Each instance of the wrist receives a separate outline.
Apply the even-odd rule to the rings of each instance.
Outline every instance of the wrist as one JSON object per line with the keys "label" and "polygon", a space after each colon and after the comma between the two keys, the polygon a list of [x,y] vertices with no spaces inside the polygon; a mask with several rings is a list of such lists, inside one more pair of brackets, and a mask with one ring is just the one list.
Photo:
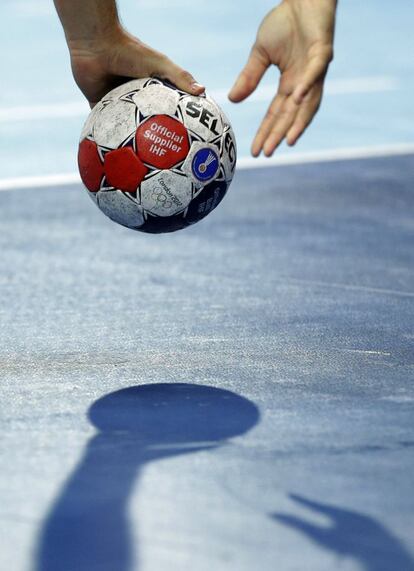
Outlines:
{"label": "wrist", "polygon": [[105,27],[105,29],[95,30],[91,33],[81,35],[77,34],[73,36],[67,35],[66,40],[71,57],[83,55],[97,55],[101,54],[111,47],[118,44],[125,39],[126,34],[119,22],[117,22],[109,27]]}
{"label": "wrist", "polygon": [[70,51],[79,49],[86,50],[97,48],[101,45],[118,38],[121,33],[122,28],[120,24],[115,0],[54,0],[55,5],[62,23],[67,43]]}

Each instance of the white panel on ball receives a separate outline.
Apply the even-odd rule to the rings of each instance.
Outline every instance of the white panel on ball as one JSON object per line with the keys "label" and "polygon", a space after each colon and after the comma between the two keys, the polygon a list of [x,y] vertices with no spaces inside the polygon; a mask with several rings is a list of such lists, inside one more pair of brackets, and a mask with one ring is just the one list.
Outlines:
{"label": "white panel on ball", "polygon": [[81,132],[80,141],[93,134],[93,128],[97,117],[101,111],[103,107],[103,103],[99,101],[91,111],[85,123]]}
{"label": "white panel on ball", "polygon": [[179,98],[178,92],[164,86],[154,84],[156,85],[150,85],[143,90],[138,92],[133,96],[133,100],[142,115],[149,116],[160,114],[174,116],[177,109]]}
{"label": "white panel on ball", "polygon": [[132,228],[137,228],[144,223],[144,218],[141,207],[135,202],[121,191],[117,190],[110,191],[99,191],[97,198],[98,204],[103,213],[105,214],[114,221],[124,226]]}
{"label": "white panel on ball", "polygon": [[192,182],[186,177],[167,170],[164,170],[141,183],[140,191],[141,195],[141,204],[144,209],[152,214],[160,216],[170,216],[184,210],[190,202],[192,197]]}
{"label": "white panel on ball", "polygon": [[[229,127],[231,128],[231,124],[229,119],[222,109],[220,107],[220,112],[223,126],[224,130]],[[208,99],[209,99],[214,102],[214,101],[212,98],[208,97]]]}
{"label": "white panel on ball", "polygon": [[96,117],[93,129],[93,136],[96,143],[100,146],[112,149],[116,149],[120,147],[123,142],[130,136],[135,135],[136,125],[136,119],[135,117],[136,109],[134,104],[121,100],[107,102]]}

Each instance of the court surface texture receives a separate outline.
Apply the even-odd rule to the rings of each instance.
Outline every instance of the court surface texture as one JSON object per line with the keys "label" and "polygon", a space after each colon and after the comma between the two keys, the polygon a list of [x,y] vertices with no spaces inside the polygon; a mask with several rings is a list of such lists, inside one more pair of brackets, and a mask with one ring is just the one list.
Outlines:
{"label": "court surface texture", "polygon": [[408,549],[412,540],[414,498],[412,488],[414,435],[413,344],[414,294],[413,246],[413,156],[242,170],[234,183],[235,189],[214,216],[174,236],[140,236],[107,222],[78,187],[1,193],[1,255],[2,483],[3,568],[25,569],[26,554],[34,549],[35,569],[186,569],[294,569],[331,570],[339,558],[344,569],[414,570],[414,560]]}
{"label": "court surface texture", "polygon": [[[320,114],[295,150],[281,149],[274,160],[249,159],[248,145],[270,97],[271,76],[250,102],[232,108],[223,97],[248,52],[247,39],[272,2],[249,3],[242,15],[234,11],[234,2],[209,1],[209,11],[190,2],[120,2],[124,21],[138,36],[168,53],[206,82],[233,122],[239,144],[240,165],[227,197],[211,215],[195,226],[170,235],[146,235],[125,229],[104,218],[76,180],[76,145],[86,109],[70,78],[61,31],[50,1],[4,0],[0,9],[4,22],[2,76],[8,78],[0,95],[0,434],[0,569],[16,571],[334,571],[414,571],[414,154],[412,5],[401,0],[392,3],[352,0],[340,6],[335,59]],[[168,27],[178,9],[188,38],[204,36],[191,50]],[[159,23],[157,44],[152,27],[140,28],[140,16]],[[229,53],[216,73],[214,63],[224,47]],[[231,35],[222,34],[230,20],[235,24]]]}

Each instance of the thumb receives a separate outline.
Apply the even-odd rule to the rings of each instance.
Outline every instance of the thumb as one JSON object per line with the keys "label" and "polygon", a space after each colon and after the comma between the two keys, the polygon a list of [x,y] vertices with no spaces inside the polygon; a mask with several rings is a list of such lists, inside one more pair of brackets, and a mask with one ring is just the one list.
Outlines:
{"label": "thumb", "polygon": [[254,91],[270,64],[268,58],[260,52],[258,48],[254,44],[248,60],[245,66],[239,75],[228,96],[231,101],[235,103],[242,101]]}
{"label": "thumb", "polygon": [[194,95],[200,95],[205,91],[205,87],[201,84],[187,71],[177,65],[168,58],[166,57],[161,60],[157,74],[162,78],[167,80],[174,84],[177,88]]}

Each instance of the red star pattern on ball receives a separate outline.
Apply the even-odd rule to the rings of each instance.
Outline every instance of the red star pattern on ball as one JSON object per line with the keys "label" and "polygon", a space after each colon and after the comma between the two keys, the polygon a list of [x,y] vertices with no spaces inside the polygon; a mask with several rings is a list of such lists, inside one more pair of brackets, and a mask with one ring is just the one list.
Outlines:
{"label": "red star pattern on ball", "polygon": [[80,144],[79,148],[78,159],[79,169],[83,183],[90,192],[98,192],[100,188],[101,182],[104,176],[104,168],[99,155],[96,143],[88,139],[84,139]]}
{"label": "red star pattern on ball", "polygon": [[105,160],[104,164],[106,179],[110,185],[125,192],[135,192],[149,170],[136,155],[131,147],[125,147],[109,152],[105,155]]}

